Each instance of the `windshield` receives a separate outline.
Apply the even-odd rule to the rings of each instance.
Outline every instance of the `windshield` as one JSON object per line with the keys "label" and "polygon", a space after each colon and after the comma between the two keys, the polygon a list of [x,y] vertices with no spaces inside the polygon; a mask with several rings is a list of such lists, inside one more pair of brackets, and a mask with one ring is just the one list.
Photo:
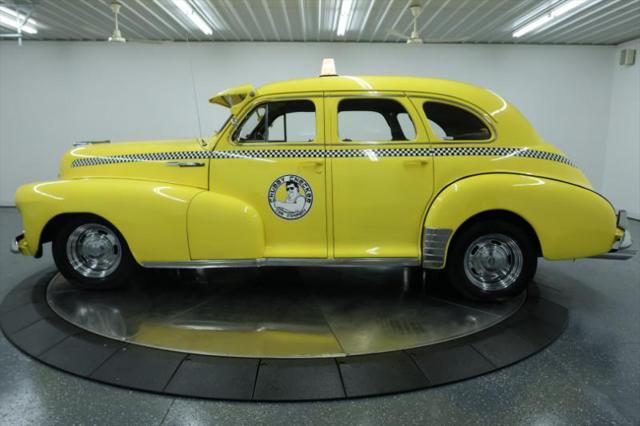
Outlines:
{"label": "windshield", "polygon": [[231,119],[234,116],[231,114],[230,113],[223,123],[217,130],[215,133],[217,134],[221,132],[225,127]]}

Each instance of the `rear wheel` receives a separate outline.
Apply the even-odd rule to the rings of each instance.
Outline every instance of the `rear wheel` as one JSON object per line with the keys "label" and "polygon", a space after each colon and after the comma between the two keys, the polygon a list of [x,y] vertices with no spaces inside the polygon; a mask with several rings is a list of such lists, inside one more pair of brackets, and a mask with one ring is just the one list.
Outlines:
{"label": "rear wheel", "polygon": [[88,289],[106,289],[118,287],[124,285],[135,268],[135,262],[122,235],[110,224],[96,217],[78,217],[66,223],[58,232],[53,239],[53,257],[58,268],[64,277],[73,284]]}
{"label": "rear wheel", "polygon": [[453,286],[466,296],[483,301],[494,301],[508,299],[524,291],[534,275],[537,267],[537,256],[534,242],[528,232],[513,223],[501,221],[481,221],[461,230],[459,235],[455,236],[449,251],[446,272],[447,278]]}

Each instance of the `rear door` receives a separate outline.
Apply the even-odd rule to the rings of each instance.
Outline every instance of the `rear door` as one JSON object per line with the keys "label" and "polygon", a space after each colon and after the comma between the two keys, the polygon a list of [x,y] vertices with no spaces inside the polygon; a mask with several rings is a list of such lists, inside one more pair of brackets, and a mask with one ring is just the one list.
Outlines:
{"label": "rear door", "polygon": [[421,255],[421,238],[425,211],[433,191],[433,162],[429,154],[427,135],[417,112],[408,98],[402,94],[390,94],[381,96],[380,92],[327,93],[325,103],[329,125],[327,140],[327,155],[330,159],[332,190],[333,249],[335,258],[419,259]]}

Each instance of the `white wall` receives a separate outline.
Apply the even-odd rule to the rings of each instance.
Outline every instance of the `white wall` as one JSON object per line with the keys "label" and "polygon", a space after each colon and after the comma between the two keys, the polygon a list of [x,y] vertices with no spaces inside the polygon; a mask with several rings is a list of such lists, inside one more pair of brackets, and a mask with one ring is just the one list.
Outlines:
{"label": "white wall", "polygon": [[514,103],[545,138],[559,147],[584,170],[597,189],[603,189],[605,147],[610,111],[613,47],[512,46],[506,45],[424,45],[321,43],[239,43],[169,44],[164,45],[54,42],[25,42],[21,48],[15,42],[0,42],[0,205],[12,205],[15,188],[24,182],[56,178],[59,157],[74,141],[104,139],[147,139],[195,136],[199,134],[189,62],[193,64],[198,105],[201,111],[203,133],[208,134],[220,124],[225,109],[207,104],[208,96],[228,87],[246,83],[260,85],[271,81],[318,75],[322,57],[335,57],[340,75],[394,74],[441,77],[469,82],[492,89]]}
{"label": "white wall", "polygon": [[[613,204],[620,208],[626,208],[630,216],[640,219],[640,55],[640,39],[618,46],[611,54],[612,71],[613,75],[610,114],[608,132],[606,142],[606,159],[603,177],[603,190]],[[636,64],[632,66],[620,66],[618,63],[620,51],[624,48],[631,48],[637,50]]]}

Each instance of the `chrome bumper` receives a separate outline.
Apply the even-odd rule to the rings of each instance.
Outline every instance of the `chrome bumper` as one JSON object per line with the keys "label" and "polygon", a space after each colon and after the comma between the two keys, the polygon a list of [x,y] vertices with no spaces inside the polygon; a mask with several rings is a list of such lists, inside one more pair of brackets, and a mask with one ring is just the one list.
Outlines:
{"label": "chrome bumper", "polygon": [[628,223],[629,225],[627,214],[625,210],[621,210],[618,214],[617,227],[624,230],[623,237],[615,243],[610,251],[597,256],[593,256],[593,258],[619,260],[626,260],[631,258],[638,252],[629,248],[632,246],[632,239],[630,231],[628,229]]}
{"label": "chrome bumper", "polygon": [[20,235],[13,239],[11,243],[10,251],[15,254],[20,254],[19,242],[24,238],[24,234],[20,234]]}

